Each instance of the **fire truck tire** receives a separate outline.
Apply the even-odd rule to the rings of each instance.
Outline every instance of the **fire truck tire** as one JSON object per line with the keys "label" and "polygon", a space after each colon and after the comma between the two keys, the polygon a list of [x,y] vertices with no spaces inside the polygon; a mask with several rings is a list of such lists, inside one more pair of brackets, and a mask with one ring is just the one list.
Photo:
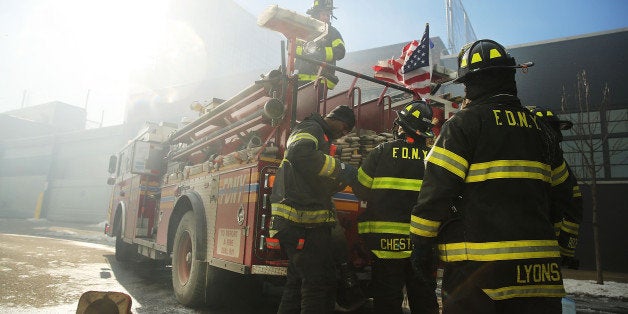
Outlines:
{"label": "fire truck tire", "polygon": [[198,260],[203,257],[196,255],[205,250],[201,246],[207,245],[202,241],[196,241],[197,237],[197,230],[194,218],[194,212],[188,211],[183,216],[178,226],[174,239],[172,263],[172,280],[175,296],[179,303],[191,307],[203,305],[205,297],[205,281],[206,265]]}

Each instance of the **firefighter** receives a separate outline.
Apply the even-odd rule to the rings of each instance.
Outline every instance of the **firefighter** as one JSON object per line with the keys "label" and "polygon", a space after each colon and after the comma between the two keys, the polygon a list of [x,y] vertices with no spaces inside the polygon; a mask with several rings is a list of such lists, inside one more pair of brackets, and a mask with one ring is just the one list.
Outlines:
{"label": "firefighter", "polygon": [[[577,180],[568,164],[569,177],[568,180],[573,190],[572,199],[566,211],[562,213],[561,220],[555,223],[555,229],[558,236],[558,242],[561,252],[562,266],[573,269],[579,269],[579,262],[575,257],[575,253],[578,241],[579,228],[583,217],[583,206],[582,197]],[[548,124],[559,142],[563,140],[561,131],[571,129],[573,125],[571,121],[559,119],[550,109],[536,106],[527,106],[528,109],[535,115],[541,118],[541,120]]]}
{"label": "firefighter", "polygon": [[397,113],[398,117],[394,123],[398,126],[393,141],[378,145],[367,157],[358,171],[358,183],[353,185],[353,191],[359,199],[367,201],[366,210],[359,216],[358,231],[373,256],[372,287],[375,313],[402,313],[403,289],[405,285],[410,308],[413,313],[439,313],[439,308],[435,292],[435,281],[426,282],[421,278],[432,277],[436,270],[435,260],[432,267],[423,270],[427,274],[415,274],[410,258],[411,248],[409,228],[411,210],[420,192],[424,170],[424,158],[427,154],[426,138],[432,138],[432,110],[423,100],[416,100],[407,104]]}
{"label": "firefighter", "polygon": [[[331,25],[331,18],[333,17],[333,0],[314,0],[313,6],[305,12],[310,16],[328,24],[328,34],[321,39],[314,42],[301,43],[296,49],[296,54],[301,55],[319,61],[323,61],[332,65],[336,65],[336,61],[343,59],[345,55],[345,46],[341,35],[337,29]],[[317,80],[319,71],[318,65],[297,59],[295,65],[298,72],[298,77],[299,85],[301,85]],[[321,76],[325,78],[324,82],[329,90],[333,89],[339,81],[333,69],[327,68],[321,69]],[[325,88],[319,87],[319,95],[321,96]]]}
{"label": "firefighter", "polygon": [[287,140],[285,154],[277,173],[271,198],[272,219],[270,236],[278,239],[282,249],[286,251],[289,261],[286,283],[279,308],[278,313],[331,313],[334,308],[336,289],[336,274],[331,235],[331,229],[336,223],[336,214],[334,210],[331,197],[338,189],[339,185],[348,184],[355,179],[357,172],[356,167],[343,163],[329,155],[331,141],[350,132],[356,123],[353,110],[346,106],[339,106],[323,117],[315,112],[296,126]]}
{"label": "firefighter", "polygon": [[[421,261],[431,254],[430,247],[438,241],[438,253],[444,268],[442,287],[443,313],[561,313],[561,297],[565,295],[560,264],[560,253],[553,225],[571,196],[572,191],[567,181],[567,168],[555,137],[518,100],[515,76],[516,68],[521,68],[502,46],[493,40],[483,39],[464,46],[458,57],[458,76],[454,83],[464,83],[466,97],[471,102],[445,123],[435,144],[428,154],[422,188],[412,213],[410,231],[414,246],[413,253]],[[452,219],[458,222],[452,227],[444,228]]]}

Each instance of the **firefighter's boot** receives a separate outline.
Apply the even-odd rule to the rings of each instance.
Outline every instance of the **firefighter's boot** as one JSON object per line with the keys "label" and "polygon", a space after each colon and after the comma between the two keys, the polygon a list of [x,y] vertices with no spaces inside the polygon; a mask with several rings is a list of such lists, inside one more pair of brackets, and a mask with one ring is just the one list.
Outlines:
{"label": "firefighter's boot", "polygon": [[366,303],[366,298],[359,284],[358,278],[351,268],[346,262],[339,265],[339,270],[340,282],[337,294],[336,303],[336,310],[343,312],[348,312],[356,310]]}

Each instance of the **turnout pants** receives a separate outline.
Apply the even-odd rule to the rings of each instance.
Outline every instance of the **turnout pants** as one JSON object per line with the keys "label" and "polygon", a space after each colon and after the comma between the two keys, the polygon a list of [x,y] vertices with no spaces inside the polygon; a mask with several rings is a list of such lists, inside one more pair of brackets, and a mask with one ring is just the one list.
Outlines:
{"label": "turnout pants", "polygon": [[439,313],[439,306],[437,302],[435,291],[435,286],[418,279],[413,269],[410,258],[398,259],[383,259],[375,258],[372,273],[372,284],[375,312],[379,314],[397,313],[402,314],[403,288],[405,286],[410,308],[412,313]]}
{"label": "turnout pants", "polygon": [[[287,226],[279,231],[275,237],[279,239],[281,247],[286,251],[289,261],[286,283],[279,308],[278,313],[313,313],[317,314],[333,312],[336,292],[336,281],[334,259],[332,255],[331,234],[331,227],[327,226],[311,228],[304,228],[293,226]],[[304,239],[303,247],[299,249],[298,242],[300,238]]]}

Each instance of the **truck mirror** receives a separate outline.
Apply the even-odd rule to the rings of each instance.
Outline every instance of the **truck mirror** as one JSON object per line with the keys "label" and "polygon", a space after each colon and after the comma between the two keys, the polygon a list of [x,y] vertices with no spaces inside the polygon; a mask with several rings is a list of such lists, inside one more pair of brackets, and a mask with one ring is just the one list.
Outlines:
{"label": "truck mirror", "polygon": [[109,162],[108,171],[111,175],[112,174],[116,171],[117,158],[115,155],[111,155],[109,159]]}
{"label": "truck mirror", "polygon": [[107,184],[110,185],[114,185],[116,180],[114,177],[109,177],[107,180]]}

